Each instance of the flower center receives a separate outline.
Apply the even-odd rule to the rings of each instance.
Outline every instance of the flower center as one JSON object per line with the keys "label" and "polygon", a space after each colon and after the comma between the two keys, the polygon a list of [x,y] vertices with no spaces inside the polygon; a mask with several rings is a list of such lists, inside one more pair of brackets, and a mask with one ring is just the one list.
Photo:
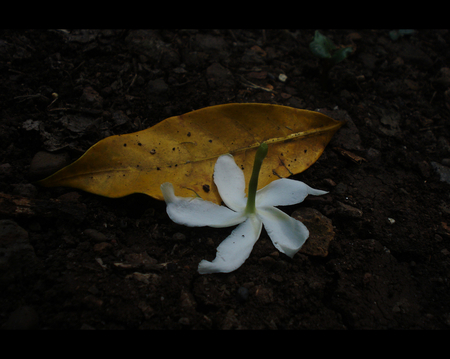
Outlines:
{"label": "flower center", "polygon": [[258,178],[262,163],[267,154],[268,150],[268,146],[266,143],[262,143],[259,147],[256,153],[254,163],[251,179],[250,178],[248,189],[248,198],[246,208],[244,213],[249,214],[255,213],[256,209],[255,202],[256,193],[258,184]]}

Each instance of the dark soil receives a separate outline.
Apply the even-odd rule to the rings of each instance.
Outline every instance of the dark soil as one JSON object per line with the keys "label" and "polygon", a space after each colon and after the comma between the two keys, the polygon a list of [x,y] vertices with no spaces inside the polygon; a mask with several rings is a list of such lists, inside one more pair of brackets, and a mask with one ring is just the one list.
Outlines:
{"label": "dark soil", "polygon": [[[0,325],[4,328],[83,329],[448,329],[450,325],[450,168],[450,47],[450,33],[446,30],[421,30],[393,41],[388,30],[325,30],[321,32],[339,45],[354,45],[354,54],[331,69],[328,86],[321,84],[320,62],[308,50],[315,30],[230,30],[2,30],[0,37],[0,220]],[[314,208],[332,221],[336,235],[325,258],[299,253],[291,259],[275,250],[265,231],[242,267],[230,274],[198,275],[197,266],[202,259],[213,260],[217,245],[229,235],[231,229],[191,228],[173,224],[166,215],[164,203],[140,194],[114,200],[68,188],[42,188],[33,182],[80,157],[92,145],[110,135],[139,131],[167,118],[212,105],[234,102],[272,103],[310,110],[320,110],[334,118],[348,120],[314,165],[294,178],[330,192],[327,196],[312,198],[285,211],[289,213],[300,207]]]}

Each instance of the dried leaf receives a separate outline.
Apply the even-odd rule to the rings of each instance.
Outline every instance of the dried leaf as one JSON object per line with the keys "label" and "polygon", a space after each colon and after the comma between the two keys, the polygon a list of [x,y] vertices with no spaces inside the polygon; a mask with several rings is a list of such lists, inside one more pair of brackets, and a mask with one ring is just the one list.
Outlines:
{"label": "dried leaf", "polygon": [[360,164],[363,162],[367,162],[367,160],[366,159],[355,154],[350,151],[343,149],[339,147],[334,147],[333,149],[339,153],[344,157],[348,158],[349,159],[355,163]]}
{"label": "dried leaf", "polygon": [[262,141],[269,144],[269,152],[260,173],[258,188],[262,188],[274,180],[302,172],[309,167],[318,159],[336,131],[341,127],[343,123],[317,112],[270,104],[225,104],[205,108],[169,118],[148,129],[133,133],[108,137],[95,144],[78,160],[38,183],[46,187],[63,186],[78,188],[91,193],[114,198],[125,196],[134,193],[144,193],[159,200],[163,199],[160,186],[164,181],[173,183],[176,195],[186,197],[198,195],[204,199],[218,203],[222,201],[213,180],[214,165],[219,156],[228,153],[233,155],[237,164],[243,169],[246,179],[250,178],[255,152]]}

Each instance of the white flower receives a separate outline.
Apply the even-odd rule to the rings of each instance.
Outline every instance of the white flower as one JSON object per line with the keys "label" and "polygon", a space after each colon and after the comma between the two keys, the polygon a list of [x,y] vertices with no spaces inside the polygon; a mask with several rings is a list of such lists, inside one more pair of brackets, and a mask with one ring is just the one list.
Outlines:
{"label": "white flower", "polygon": [[[296,204],[302,202],[308,194],[315,195],[322,195],[328,192],[314,189],[302,182],[289,179],[277,179],[255,193],[254,198],[253,210],[247,203],[250,199],[251,186],[249,184],[249,199],[245,195],[245,181],[243,172],[236,164],[232,155],[222,155],[217,160],[214,172],[214,181],[217,186],[220,196],[227,207],[218,205],[200,198],[186,198],[175,196],[172,184],[167,182],[161,185],[161,189],[167,204],[167,213],[174,222],[193,227],[197,226],[226,227],[239,224],[232,232],[217,248],[216,258],[211,262],[203,260],[199,263],[198,270],[200,274],[223,272],[230,272],[239,268],[249,256],[253,247],[260,235],[263,224],[275,247],[281,252],[291,257],[302,247],[309,235],[308,229],[301,223],[275,207]],[[257,182],[258,168],[256,177],[255,192]]]}

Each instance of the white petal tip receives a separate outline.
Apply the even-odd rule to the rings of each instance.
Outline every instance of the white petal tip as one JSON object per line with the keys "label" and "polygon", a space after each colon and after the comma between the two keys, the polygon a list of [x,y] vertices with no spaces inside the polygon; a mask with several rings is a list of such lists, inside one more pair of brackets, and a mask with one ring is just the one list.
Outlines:
{"label": "white petal tip", "polygon": [[164,197],[166,203],[170,203],[175,201],[176,197],[174,193],[174,189],[172,183],[166,182],[164,183],[162,183],[160,187]]}
{"label": "white petal tip", "polygon": [[203,260],[199,263],[198,268],[198,273],[201,274],[223,273],[226,273],[231,271],[229,270],[221,269],[217,264],[204,260]]}
{"label": "white petal tip", "polygon": [[330,193],[327,191],[321,190],[310,188],[310,191],[309,189],[308,194],[315,195],[324,195]]}
{"label": "white petal tip", "polygon": [[291,258],[293,258],[296,253],[300,250],[300,248],[296,250],[286,250],[285,248],[284,253],[284,254]]}
{"label": "white petal tip", "polygon": [[160,187],[163,192],[168,190],[172,190],[173,192],[173,185],[169,182],[165,182],[161,184]]}
{"label": "white petal tip", "polygon": [[273,243],[278,250],[282,253],[291,258],[293,258],[296,253],[300,250],[304,243],[299,247],[298,248],[294,248],[285,246],[281,246],[281,245],[275,242],[273,242]]}

